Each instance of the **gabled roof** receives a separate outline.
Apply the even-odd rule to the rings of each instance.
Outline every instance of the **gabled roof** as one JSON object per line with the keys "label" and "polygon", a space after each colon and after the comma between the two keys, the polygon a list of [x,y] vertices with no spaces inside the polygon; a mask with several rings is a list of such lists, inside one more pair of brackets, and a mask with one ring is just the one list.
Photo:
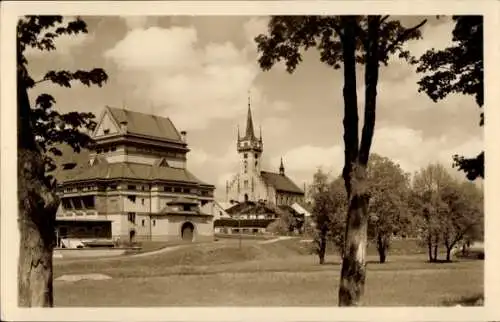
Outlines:
{"label": "gabled roof", "polygon": [[123,109],[110,107],[106,107],[118,124],[126,122],[127,133],[132,134],[157,138],[182,143],[181,136],[171,121],[168,117],[164,117]]}
{"label": "gabled roof", "polygon": [[277,173],[274,173],[265,171],[261,171],[261,176],[265,183],[274,187],[278,191],[289,192],[299,194],[305,194],[290,178],[285,175],[281,175]]}

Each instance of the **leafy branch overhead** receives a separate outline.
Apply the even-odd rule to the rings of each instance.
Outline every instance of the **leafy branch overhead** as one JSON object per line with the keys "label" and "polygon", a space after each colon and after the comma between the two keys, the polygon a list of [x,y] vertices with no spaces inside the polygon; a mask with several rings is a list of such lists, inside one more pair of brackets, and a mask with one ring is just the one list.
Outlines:
{"label": "leafy branch overhead", "polygon": [[[64,25],[62,16],[28,16],[20,19],[17,31],[18,41],[17,45],[18,53],[18,73],[23,79],[23,83],[28,90],[43,82],[50,82],[62,87],[71,88],[73,82],[78,82],[86,86],[96,85],[100,87],[106,83],[108,76],[102,68],[94,68],[88,71],[83,70],[71,71],[63,70],[59,71],[49,70],[42,79],[35,80],[29,75],[28,68],[29,61],[24,54],[28,47],[44,51],[56,50],[55,39],[62,35],[74,35],[88,32],[86,23],[78,17]],[[70,146],[77,152],[91,144],[92,140],[86,132],[93,131],[96,125],[94,120],[95,116],[91,113],[72,112],[66,113],[60,113],[53,108],[56,103],[55,98],[48,93],[42,93],[36,99],[29,115],[32,126],[33,133],[39,146],[45,154],[47,170],[52,171],[55,167],[54,160],[47,152],[54,156],[61,155],[61,151],[56,147],[60,144],[66,144]]]}
{"label": "leafy branch overhead", "polygon": [[[420,92],[425,92],[435,103],[451,94],[460,94],[473,96],[478,106],[482,108],[484,101],[483,37],[483,16],[453,16],[455,26],[452,35],[453,45],[442,50],[430,50],[421,56],[418,62],[417,72],[424,75],[418,83]],[[484,178],[484,151],[474,158],[465,158],[457,155],[453,157],[455,165],[467,174],[468,179],[473,180],[479,177]],[[484,115],[481,110],[480,117],[480,126],[484,125]]]}
{"label": "leafy branch overhead", "polygon": [[[335,69],[339,69],[343,60],[342,53],[342,38],[345,34],[341,16],[273,16],[269,24],[269,35],[262,34],[254,38],[258,45],[258,49],[262,54],[259,58],[259,64],[263,70],[269,70],[277,62],[284,61],[288,72],[292,73],[302,60],[302,49],[307,50],[313,47],[317,48],[320,54],[320,60]],[[410,28],[406,28],[397,20],[390,20],[388,15],[379,18],[379,28],[378,57],[379,61],[387,66],[390,55],[396,54],[400,57],[411,61],[414,59],[408,50],[403,49],[403,43],[409,40],[421,38],[420,27],[425,24],[425,20]],[[368,44],[368,16],[355,16],[356,22],[356,63],[366,63],[366,51],[362,48]]]}

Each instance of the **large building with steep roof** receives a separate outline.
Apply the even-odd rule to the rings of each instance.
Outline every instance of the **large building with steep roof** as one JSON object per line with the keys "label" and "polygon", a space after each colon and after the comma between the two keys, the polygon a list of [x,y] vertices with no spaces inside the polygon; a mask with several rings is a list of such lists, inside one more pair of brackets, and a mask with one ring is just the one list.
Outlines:
{"label": "large building with steep roof", "polygon": [[75,153],[67,146],[62,148],[63,156],[56,161],[59,165],[54,174],[58,182],[58,189],[62,202],[57,214],[57,233],[60,238],[110,238],[130,241],[141,240],[170,240],[174,239],[197,240],[213,237],[213,205],[214,186],[203,182],[190,173],[186,166],[188,148],[185,131],[179,132],[169,118],[146,114],[123,109],[106,107],[99,117],[97,125],[92,135],[95,143],[92,149]]}
{"label": "large building with steep roof", "polygon": [[240,165],[238,173],[233,176],[231,180],[226,183],[226,202],[243,202],[248,201],[268,203],[278,205],[291,205],[295,202],[304,202],[304,191],[296,185],[292,179],[285,174],[285,167],[282,159],[278,173],[261,170],[261,159],[263,151],[263,142],[261,133],[258,138],[255,134],[250,104],[248,102],[248,109],[245,136],[241,137],[238,129],[237,147],[236,148],[240,157],[239,161]]}

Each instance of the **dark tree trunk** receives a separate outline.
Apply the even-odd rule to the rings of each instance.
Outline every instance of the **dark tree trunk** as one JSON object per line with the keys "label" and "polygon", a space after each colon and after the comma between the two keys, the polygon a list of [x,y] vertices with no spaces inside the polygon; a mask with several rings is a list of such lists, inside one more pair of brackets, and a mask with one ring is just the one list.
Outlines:
{"label": "dark tree trunk", "polygon": [[356,80],[355,41],[359,38],[356,17],[343,16],[344,33],[341,39],[343,48],[344,74],[344,128],[345,162],[343,174],[349,204],[348,209],[346,231],[339,291],[339,306],[359,306],[364,289],[366,273],[366,255],[369,199],[366,175],[366,171],[375,123],[376,97],[376,90],[378,79],[378,36],[380,16],[370,16],[368,24],[368,36],[365,40],[364,45],[367,57],[365,68],[365,109],[361,143],[359,148]]}
{"label": "dark tree trunk", "polygon": [[434,244],[433,247],[433,260],[435,263],[438,259],[438,252],[439,244],[437,239],[436,239]]}
{"label": "dark tree trunk", "polygon": [[319,243],[318,255],[319,257],[319,262],[322,266],[325,262],[325,260],[327,241],[327,231],[323,230],[320,232]]}
{"label": "dark tree trunk", "polygon": [[31,129],[30,116],[30,105],[26,86],[23,80],[23,76],[18,73],[17,93],[18,97],[18,205],[18,225],[20,233],[20,250],[18,266],[18,304],[22,307],[49,307],[53,305],[52,273],[52,256],[55,239],[54,229],[58,200],[50,187],[50,183],[45,178],[45,169],[43,157],[35,142]]}
{"label": "dark tree trunk", "polygon": [[429,262],[434,262],[434,260],[432,250],[432,240],[430,236],[429,236],[427,241],[428,253],[429,258]]}
{"label": "dark tree trunk", "polygon": [[452,247],[446,247],[446,261],[449,261],[447,262],[451,261],[451,255]]}
{"label": "dark tree trunk", "polygon": [[383,237],[379,234],[377,237],[377,249],[379,256],[379,262],[381,263],[385,263],[386,261],[387,244],[387,243]]}

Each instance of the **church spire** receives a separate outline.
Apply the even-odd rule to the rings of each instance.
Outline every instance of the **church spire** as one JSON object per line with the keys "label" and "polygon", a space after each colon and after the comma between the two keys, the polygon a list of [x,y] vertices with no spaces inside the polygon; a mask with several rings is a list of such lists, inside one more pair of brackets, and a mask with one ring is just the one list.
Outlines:
{"label": "church spire", "polygon": [[248,140],[249,139],[255,138],[254,129],[251,111],[250,100],[250,94],[248,97],[248,107],[247,120],[245,136]]}
{"label": "church spire", "polygon": [[283,158],[281,158],[281,160],[279,170],[279,174],[281,175],[285,175],[285,170],[283,162]]}

